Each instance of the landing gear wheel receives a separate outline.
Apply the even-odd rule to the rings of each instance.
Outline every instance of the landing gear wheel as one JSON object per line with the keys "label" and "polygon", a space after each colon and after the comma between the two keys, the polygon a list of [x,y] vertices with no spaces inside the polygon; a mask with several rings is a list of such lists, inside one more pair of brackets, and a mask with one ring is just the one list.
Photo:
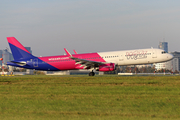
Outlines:
{"label": "landing gear wheel", "polygon": [[94,72],[90,72],[89,75],[90,76],[94,76],[96,74]]}

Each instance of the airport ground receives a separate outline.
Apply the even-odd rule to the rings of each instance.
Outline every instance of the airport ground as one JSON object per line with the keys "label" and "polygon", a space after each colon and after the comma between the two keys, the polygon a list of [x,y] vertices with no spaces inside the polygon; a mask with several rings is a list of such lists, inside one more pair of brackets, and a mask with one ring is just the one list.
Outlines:
{"label": "airport ground", "polygon": [[62,119],[85,120],[111,120],[120,120],[118,119],[129,120],[131,119],[136,120],[180,120],[180,76],[173,75],[165,76],[122,76],[112,75],[89,77],[85,75],[63,76],[28,75],[23,75],[25,76],[0,77],[0,119],[3,120],[32,120],[36,119],[51,120],[56,119],[62,120]]}

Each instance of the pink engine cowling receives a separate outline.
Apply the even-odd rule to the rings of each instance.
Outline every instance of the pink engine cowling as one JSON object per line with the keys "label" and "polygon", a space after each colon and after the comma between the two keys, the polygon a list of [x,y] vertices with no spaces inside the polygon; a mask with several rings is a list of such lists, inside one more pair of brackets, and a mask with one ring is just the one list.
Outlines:
{"label": "pink engine cowling", "polygon": [[110,63],[106,64],[100,65],[98,71],[111,71],[115,70],[115,64],[113,63]]}

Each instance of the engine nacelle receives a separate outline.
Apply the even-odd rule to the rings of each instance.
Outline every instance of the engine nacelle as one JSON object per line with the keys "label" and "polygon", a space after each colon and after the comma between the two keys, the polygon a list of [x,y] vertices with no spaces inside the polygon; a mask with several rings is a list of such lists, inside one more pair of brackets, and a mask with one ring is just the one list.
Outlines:
{"label": "engine nacelle", "polygon": [[109,64],[104,64],[99,66],[99,70],[98,68],[97,71],[105,71],[103,72],[107,71],[111,71],[115,70],[115,63],[107,63]]}

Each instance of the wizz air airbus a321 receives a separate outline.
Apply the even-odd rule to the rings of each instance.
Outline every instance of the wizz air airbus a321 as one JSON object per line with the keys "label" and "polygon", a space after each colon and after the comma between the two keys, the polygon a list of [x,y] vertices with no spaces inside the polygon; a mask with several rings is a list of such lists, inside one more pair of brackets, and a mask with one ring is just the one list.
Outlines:
{"label": "wizz air airbus a321", "polygon": [[132,65],[147,64],[163,62],[171,60],[174,56],[168,53],[167,54],[164,50],[158,49],[152,49],[154,48],[148,49],[139,49],[135,50],[119,51],[106,52],[90,53],[79,54],[75,52],[75,54],[71,54],[64,48],[65,51],[67,55],[52,56],[42,57],[37,57],[32,55],[21,43],[17,41],[15,37],[7,37],[8,42],[12,52],[14,59],[13,61],[7,62],[7,65],[31,69],[49,71],[59,71],[68,70],[87,69],[92,70],[92,72],[89,73],[89,76],[94,76],[95,74],[93,70],[99,71],[113,71],[117,65],[121,66],[128,65]]}

